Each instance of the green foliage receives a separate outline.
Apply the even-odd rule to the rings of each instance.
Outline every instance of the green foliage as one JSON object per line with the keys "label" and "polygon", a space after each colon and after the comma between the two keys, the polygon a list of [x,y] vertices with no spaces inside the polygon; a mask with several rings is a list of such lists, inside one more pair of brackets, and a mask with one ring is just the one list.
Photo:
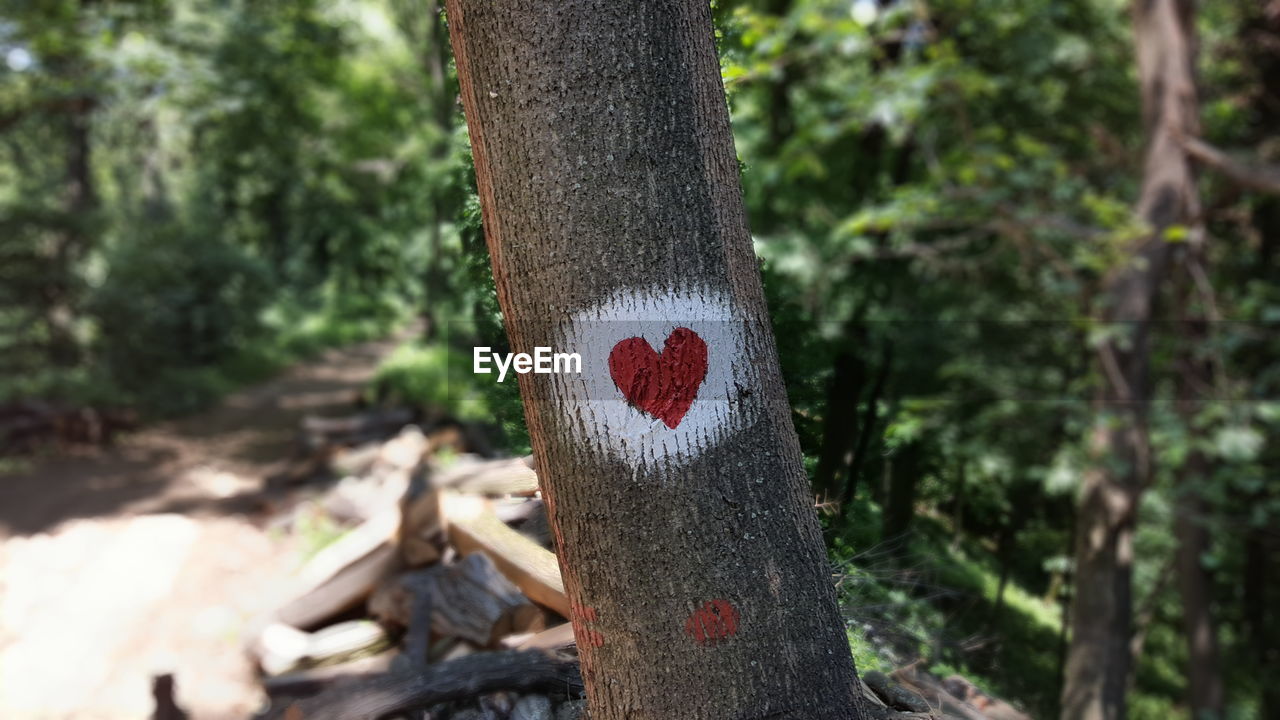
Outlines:
{"label": "green foliage", "polygon": [[215,238],[188,236],[173,226],[162,226],[114,247],[103,259],[110,269],[102,284],[88,296],[87,311],[98,327],[102,368],[111,379],[127,392],[147,391],[164,372],[220,365],[242,347],[258,339],[261,328],[259,316],[270,294],[267,271],[244,252]]}
{"label": "green foliage", "polygon": [[476,385],[469,358],[444,346],[436,344],[429,345],[413,342],[400,347],[381,365],[374,380],[382,401],[444,412],[460,420],[488,420],[491,413]]}
{"label": "green foliage", "polygon": [[[864,671],[926,658],[939,670],[960,672],[1046,718],[1057,712],[1061,603],[1071,597],[1074,497],[1091,462],[1087,439],[1097,417],[1090,400],[1100,378],[1093,356],[1104,340],[1132,339],[1132,329],[1098,323],[1101,280],[1126,262],[1129,245],[1149,231],[1133,215],[1144,141],[1127,5],[1111,0],[901,0],[715,0],[717,36],[742,170],[742,183],[806,467],[816,477],[856,661]],[[187,411],[323,348],[383,336],[415,315],[424,318],[428,337],[402,346],[377,373],[380,396],[502,426],[513,453],[529,450],[517,386],[470,373],[472,346],[506,347],[441,20],[410,0],[137,0],[111,3],[17,2],[0,9],[0,404],[31,397],[94,405],[135,405],[159,415]],[[1202,561],[1211,575],[1232,719],[1264,716],[1256,657],[1277,620],[1252,608],[1276,591],[1250,589],[1279,517],[1280,426],[1280,278],[1275,260],[1280,204],[1206,174],[1202,181],[1209,250],[1205,277],[1165,292],[1160,308],[1214,317],[1193,355],[1215,368],[1212,392],[1190,414],[1177,411],[1178,323],[1161,323],[1154,334],[1152,428],[1158,472],[1142,506],[1134,551],[1134,595],[1154,609],[1128,708],[1133,718],[1182,717],[1186,657],[1177,592],[1160,580],[1176,545],[1170,523],[1185,492],[1202,499],[1213,545]],[[1277,37],[1261,4],[1211,1],[1199,5],[1203,120],[1207,139],[1276,159]],[[1187,480],[1179,473],[1198,450],[1211,469]],[[1164,234],[1182,252],[1194,234],[1179,226]],[[886,536],[905,505],[909,539]],[[333,537],[334,528],[305,526],[316,548]]]}

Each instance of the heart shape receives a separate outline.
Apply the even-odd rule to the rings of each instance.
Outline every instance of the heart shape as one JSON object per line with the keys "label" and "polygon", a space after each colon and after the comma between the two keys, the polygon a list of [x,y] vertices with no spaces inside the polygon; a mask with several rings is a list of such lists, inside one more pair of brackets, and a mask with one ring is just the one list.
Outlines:
{"label": "heart shape", "polygon": [[620,341],[611,350],[608,361],[612,379],[630,405],[661,420],[671,429],[676,428],[689,410],[706,375],[708,350],[706,344],[698,334],[687,328],[680,327],[673,330],[667,338],[662,353],[656,352],[644,338],[634,337]]}

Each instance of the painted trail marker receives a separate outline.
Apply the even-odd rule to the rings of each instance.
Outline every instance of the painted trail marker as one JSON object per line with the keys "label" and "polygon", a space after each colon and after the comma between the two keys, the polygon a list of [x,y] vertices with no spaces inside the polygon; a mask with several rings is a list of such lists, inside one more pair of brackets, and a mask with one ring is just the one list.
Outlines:
{"label": "painted trail marker", "polygon": [[634,337],[619,341],[609,354],[608,363],[612,379],[625,398],[632,406],[661,420],[672,430],[678,426],[694,401],[707,372],[707,345],[697,333],[685,327],[678,327],[667,336],[662,354],[657,353],[644,338]]}
{"label": "painted trail marker", "polygon": [[582,374],[553,376],[564,420],[574,437],[597,451],[636,467],[669,467],[680,466],[754,421],[759,413],[758,374],[752,364],[756,349],[742,316],[727,297],[717,292],[696,289],[678,294],[656,290],[627,290],[574,314],[562,329],[560,344],[582,356]]}

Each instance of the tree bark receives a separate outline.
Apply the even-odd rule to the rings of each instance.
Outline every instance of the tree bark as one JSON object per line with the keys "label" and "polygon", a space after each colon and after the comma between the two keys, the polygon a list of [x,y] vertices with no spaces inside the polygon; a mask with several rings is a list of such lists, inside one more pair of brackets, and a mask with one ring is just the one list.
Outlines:
{"label": "tree bark", "polygon": [[1092,438],[1093,468],[1085,475],[1077,520],[1076,589],[1071,610],[1072,634],[1062,700],[1063,720],[1116,720],[1125,717],[1126,678],[1129,672],[1129,630],[1132,611],[1132,546],[1137,507],[1152,472],[1147,422],[1149,395],[1149,332],[1158,291],[1168,272],[1172,245],[1165,237],[1165,231],[1176,225],[1190,226],[1200,216],[1193,173],[1179,138],[1198,136],[1199,128],[1194,68],[1194,21],[1191,0],[1136,0],[1132,10],[1147,146],[1137,211],[1153,231],[1133,249],[1131,258],[1107,279],[1103,292],[1103,320],[1115,334],[1100,345],[1096,360],[1104,382],[1095,400],[1100,419]]}
{"label": "tree bark", "polygon": [[475,161],[483,218],[500,302],[513,350],[528,353],[540,346],[582,355],[581,374],[519,375],[527,421],[578,633],[583,676],[594,720],[661,718],[861,718],[853,667],[784,389],[741,196],[708,5],[698,0],[623,3],[448,0],[447,13]]}

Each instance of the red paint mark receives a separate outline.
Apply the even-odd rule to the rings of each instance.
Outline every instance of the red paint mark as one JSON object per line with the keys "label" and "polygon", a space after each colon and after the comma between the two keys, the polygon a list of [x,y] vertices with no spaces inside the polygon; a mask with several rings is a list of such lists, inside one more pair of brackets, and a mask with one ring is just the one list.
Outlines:
{"label": "red paint mark", "polygon": [[700,645],[711,645],[736,634],[739,622],[739,613],[726,599],[715,599],[707,602],[686,619],[685,632]]}
{"label": "red paint mark", "polygon": [[586,627],[587,623],[592,623],[598,620],[598,614],[595,608],[591,606],[585,606],[575,603],[570,603],[571,621],[574,627],[575,638],[579,646],[602,647],[604,643],[604,637],[602,633],[594,629]]}
{"label": "red paint mark", "polygon": [[598,648],[604,646],[604,636],[598,631],[590,629],[586,629],[579,638],[579,644]]}
{"label": "red paint mark", "polygon": [[609,365],[611,377],[630,405],[661,420],[671,429],[677,427],[691,406],[706,375],[708,350],[705,342],[692,330],[683,327],[673,330],[666,340],[662,353],[656,352],[647,341],[639,337],[628,338],[616,344],[609,355]]}
{"label": "red paint mark", "polygon": [[570,609],[571,613],[574,617],[582,620],[586,622],[593,622],[599,619],[596,609],[591,606],[585,606],[575,603],[570,603]]}

